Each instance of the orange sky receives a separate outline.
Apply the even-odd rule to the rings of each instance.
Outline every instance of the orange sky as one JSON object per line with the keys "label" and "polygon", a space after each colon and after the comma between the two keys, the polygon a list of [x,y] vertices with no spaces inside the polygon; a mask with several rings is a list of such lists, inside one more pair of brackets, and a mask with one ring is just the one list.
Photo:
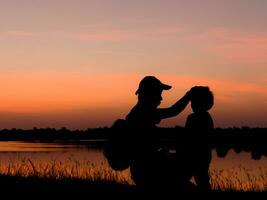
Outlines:
{"label": "orange sky", "polygon": [[[125,117],[136,101],[135,91],[140,80],[146,75],[155,75],[164,82],[173,86],[172,90],[164,92],[162,107],[171,105],[194,85],[205,85],[210,87],[215,96],[215,106],[211,111],[216,127],[243,126],[266,126],[267,100],[267,37],[266,14],[267,2],[242,0],[216,2],[205,0],[200,2],[192,1],[165,1],[161,0],[151,1],[109,0],[101,2],[95,0],[87,1],[80,0],[30,1],[0,1],[1,24],[0,33],[0,101],[1,128],[63,127],[84,129],[89,127],[108,126],[118,117]],[[185,117],[191,111],[189,106],[181,115],[169,120],[162,121],[161,126],[184,125]]]}

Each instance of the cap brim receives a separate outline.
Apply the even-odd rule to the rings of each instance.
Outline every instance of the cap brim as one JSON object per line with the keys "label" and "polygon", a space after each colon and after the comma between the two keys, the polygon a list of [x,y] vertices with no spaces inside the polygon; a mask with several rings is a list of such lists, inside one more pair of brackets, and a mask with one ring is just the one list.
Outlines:
{"label": "cap brim", "polygon": [[168,90],[172,88],[172,86],[164,84],[162,84],[162,89],[164,90]]}
{"label": "cap brim", "polygon": [[[172,86],[165,84],[161,83],[159,89],[166,90],[168,90],[172,88]],[[136,96],[139,92],[140,94],[140,89],[139,89],[135,92]]]}
{"label": "cap brim", "polygon": [[[172,86],[164,84],[161,84],[161,89],[164,90],[168,90],[172,88]],[[136,96],[140,91],[140,89],[139,89],[135,92]]]}

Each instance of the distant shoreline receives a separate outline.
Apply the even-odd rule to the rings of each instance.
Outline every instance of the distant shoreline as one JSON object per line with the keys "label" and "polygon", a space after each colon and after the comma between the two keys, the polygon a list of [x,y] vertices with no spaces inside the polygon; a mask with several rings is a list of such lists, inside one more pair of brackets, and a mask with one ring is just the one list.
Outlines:
{"label": "distant shoreline", "polygon": [[[131,135],[139,133],[143,141],[150,141],[151,138],[158,138],[159,144],[165,148],[172,149],[185,149],[189,146],[193,147],[200,142],[216,150],[219,157],[225,157],[229,150],[233,149],[237,153],[244,151],[250,153],[253,159],[258,160],[263,156],[267,156],[267,128],[251,128],[247,127],[237,128],[230,128],[224,129],[218,128],[214,129],[208,133],[205,133],[205,138],[198,132],[180,127],[170,128],[159,128],[151,130],[137,130],[125,128],[118,129],[104,128],[89,129],[84,131],[79,130],[71,131],[63,127],[62,129],[46,128],[47,129],[39,128],[41,129],[35,128],[31,130],[13,129],[9,130],[5,129],[0,131],[0,141],[17,141],[28,142],[51,143],[55,143],[93,146],[97,148],[106,148],[109,143],[108,141],[112,141],[116,140],[117,144],[125,144],[130,143],[125,146],[134,146],[137,144],[129,144],[135,140],[131,140]],[[192,142],[192,134],[194,139]]]}

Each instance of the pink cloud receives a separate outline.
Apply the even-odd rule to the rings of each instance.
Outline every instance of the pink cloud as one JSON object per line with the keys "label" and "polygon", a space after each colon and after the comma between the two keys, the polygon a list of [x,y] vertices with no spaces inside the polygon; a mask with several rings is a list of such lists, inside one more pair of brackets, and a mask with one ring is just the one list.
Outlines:
{"label": "pink cloud", "polygon": [[128,34],[120,33],[88,33],[89,34],[83,33],[85,34],[78,34],[76,37],[77,39],[81,41],[96,42],[113,42],[126,41],[130,39],[130,36]]}
{"label": "pink cloud", "polygon": [[13,30],[9,31],[7,31],[7,35],[21,38],[30,37],[34,36],[35,34],[33,32],[27,31]]}
{"label": "pink cloud", "polygon": [[75,35],[74,34],[74,38],[80,40],[80,41],[99,42],[113,42],[122,41],[146,39],[147,40],[162,37],[166,37],[175,36],[180,33],[184,33],[185,29],[181,27],[171,26],[169,27],[161,27],[151,28],[140,30],[132,30],[131,32],[127,32],[114,29],[108,30],[101,30],[95,31],[92,33],[79,33]]}
{"label": "pink cloud", "polygon": [[201,46],[202,49],[211,55],[219,56],[222,60],[235,63],[235,62],[244,64],[245,63],[255,64],[260,63],[267,63],[267,33],[253,32],[247,32],[233,31],[225,29],[212,29],[198,35],[192,35],[187,37],[186,40]]}
{"label": "pink cloud", "polygon": [[185,32],[185,29],[181,27],[177,27],[173,26],[174,27],[165,27],[157,29],[154,31],[153,32],[154,34],[159,35],[171,35],[179,33],[181,33]]}

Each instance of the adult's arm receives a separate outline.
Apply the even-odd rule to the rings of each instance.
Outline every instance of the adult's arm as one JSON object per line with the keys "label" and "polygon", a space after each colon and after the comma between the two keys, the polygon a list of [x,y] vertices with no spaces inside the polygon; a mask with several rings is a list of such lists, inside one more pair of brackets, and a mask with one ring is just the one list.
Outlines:
{"label": "adult's arm", "polygon": [[171,107],[167,108],[161,108],[157,109],[157,114],[160,119],[162,119],[176,116],[177,115],[183,111],[188,104],[190,100],[190,91],[189,91],[180,99],[174,104]]}

